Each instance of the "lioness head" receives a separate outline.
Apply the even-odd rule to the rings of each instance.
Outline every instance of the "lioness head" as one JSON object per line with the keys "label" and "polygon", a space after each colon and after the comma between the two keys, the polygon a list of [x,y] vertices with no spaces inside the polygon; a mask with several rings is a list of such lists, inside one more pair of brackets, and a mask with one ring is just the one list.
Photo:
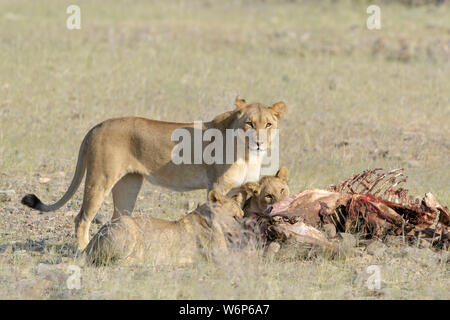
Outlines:
{"label": "lioness head", "polygon": [[249,138],[248,148],[251,150],[260,151],[266,151],[270,146],[271,140],[277,129],[279,120],[285,111],[287,105],[283,102],[278,102],[270,106],[267,106],[261,103],[248,103],[237,95],[235,103],[236,109],[218,116],[214,121],[217,123],[221,123],[228,129],[241,129],[244,134]]}
{"label": "lioness head", "polygon": [[247,192],[247,200],[244,206],[244,210],[246,215],[256,214],[260,215],[264,215],[267,211],[274,203],[284,199],[289,196],[289,188],[287,183],[288,179],[288,169],[282,166],[275,176],[268,176],[262,177],[258,183],[252,182],[247,183],[241,187],[241,188]]}

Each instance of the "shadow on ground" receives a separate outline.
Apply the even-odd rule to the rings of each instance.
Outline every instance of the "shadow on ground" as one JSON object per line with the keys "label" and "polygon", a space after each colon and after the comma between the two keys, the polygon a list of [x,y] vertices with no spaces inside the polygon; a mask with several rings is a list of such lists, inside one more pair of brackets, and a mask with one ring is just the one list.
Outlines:
{"label": "shadow on ground", "polygon": [[4,254],[17,251],[36,252],[42,253],[45,252],[52,252],[60,255],[63,257],[73,257],[76,252],[76,245],[72,244],[48,244],[45,239],[40,240],[36,240],[26,239],[26,242],[15,242],[7,243],[0,245],[0,254]]}

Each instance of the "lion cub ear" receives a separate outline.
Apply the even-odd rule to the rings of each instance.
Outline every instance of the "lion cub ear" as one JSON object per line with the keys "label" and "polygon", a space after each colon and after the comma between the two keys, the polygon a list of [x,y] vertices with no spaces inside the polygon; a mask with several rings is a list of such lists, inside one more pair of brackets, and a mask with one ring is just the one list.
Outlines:
{"label": "lion cub ear", "polygon": [[278,172],[277,172],[275,176],[281,179],[286,182],[288,181],[288,169],[284,166],[280,168]]}
{"label": "lion cub ear", "polygon": [[223,203],[223,196],[216,190],[214,189],[210,191],[208,195],[208,199],[211,203],[215,203],[217,202],[219,203]]}
{"label": "lion cub ear", "polygon": [[246,194],[248,193],[240,191],[236,195],[232,196],[232,198],[242,209],[244,205],[246,200]]}
{"label": "lion cub ear", "polygon": [[286,109],[286,104],[283,102],[278,102],[269,107],[269,108],[273,115],[278,119],[282,118],[281,117],[284,113]]}
{"label": "lion cub ear", "polygon": [[237,109],[241,109],[245,107],[247,105],[246,101],[239,96],[237,96],[235,102],[235,107],[236,105]]}

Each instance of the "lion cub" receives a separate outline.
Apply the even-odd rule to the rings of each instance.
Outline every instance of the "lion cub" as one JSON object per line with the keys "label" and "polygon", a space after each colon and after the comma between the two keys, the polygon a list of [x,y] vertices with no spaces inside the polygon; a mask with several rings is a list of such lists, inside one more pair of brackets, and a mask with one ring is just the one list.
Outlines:
{"label": "lion cub", "polygon": [[285,167],[281,167],[275,176],[263,176],[258,183],[252,182],[247,183],[241,187],[241,191],[247,192],[247,199],[243,205],[244,215],[246,217],[260,216],[269,214],[273,204],[289,196],[289,188],[287,183],[288,179],[288,169]]}
{"label": "lion cub", "polygon": [[269,243],[266,237],[266,231],[268,227],[269,220],[262,218],[269,214],[273,204],[289,196],[289,188],[287,183],[288,179],[288,169],[282,166],[275,176],[266,176],[261,178],[259,182],[249,182],[238,188],[232,189],[228,194],[229,197],[236,195],[242,196],[242,206],[244,213],[244,217],[240,221],[242,227],[239,234],[234,233],[231,243],[238,247],[243,247],[254,241],[257,246],[266,247]]}
{"label": "lion cub", "polygon": [[243,201],[240,193],[233,198],[229,198],[221,195],[213,189],[208,195],[208,202],[201,204],[194,210],[178,221],[172,221],[148,217],[138,217],[122,216],[102,226],[95,236],[93,237],[84,251],[88,262],[98,265],[103,265],[112,262],[132,263],[150,260],[157,264],[167,264],[174,263],[179,264],[190,263],[203,254],[209,257],[227,252],[227,234],[229,229],[235,228],[236,218],[240,218],[244,215],[241,206]]}

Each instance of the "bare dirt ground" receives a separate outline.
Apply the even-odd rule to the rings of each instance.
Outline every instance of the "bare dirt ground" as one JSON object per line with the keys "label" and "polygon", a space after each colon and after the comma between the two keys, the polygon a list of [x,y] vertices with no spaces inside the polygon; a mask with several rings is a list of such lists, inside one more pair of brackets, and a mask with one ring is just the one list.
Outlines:
{"label": "bare dirt ground", "polygon": [[[406,168],[410,193],[420,195],[431,191],[444,206],[450,203],[450,5],[410,7],[388,3],[381,4],[382,30],[371,31],[366,28],[367,2],[306,1],[302,2],[264,1],[171,1],[167,2],[113,1],[104,6],[100,2],[80,1],[82,30],[67,30],[66,25],[68,1],[14,1],[0,2],[0,190],[13,190],[0,200],[0,299],[30,298],[45,299],[185,298],[206,299],[450,299],[448,252],[436,252],[420,246],[409,247],[397,242],[388,243],[384,250],[373,252],[360,245],[352,255],[332,260],[325,257],[304,258],[295,247],[287,246],[273,259],[251,250],[232,254],[216,262],[204,261],[184,267],[151,265],[94,267],[84,266],[74,258],[75,241],[73,219],[81,206],[81,190],[58,212],[43,215],[23,207],[19,201],[25,193],[34,192],[46,202],[58,200],[70,183],[80,142],[90,127],[107,118],[134,115],[169,121],[209,120],[215,115],[231,108],[237,93],[248,100],[270,104],[283,99],[287,104],[287,111],[280,124],[281,163],[290,169],[290,190],[295,192],[314,187],[320,188],[339,181],[367,168]],[[134,214],[174,219],[182,217],[189,205],[204,200],[206,192],[176,193],[145,183]],[[81,265],[81,288],[67,289],[68,265]],[[380,266],[381,288],[373,291],[367,287],[367,268],[372,265]],[[112,201],[110,197],[99,211],[109,218],[112,213]]]}

